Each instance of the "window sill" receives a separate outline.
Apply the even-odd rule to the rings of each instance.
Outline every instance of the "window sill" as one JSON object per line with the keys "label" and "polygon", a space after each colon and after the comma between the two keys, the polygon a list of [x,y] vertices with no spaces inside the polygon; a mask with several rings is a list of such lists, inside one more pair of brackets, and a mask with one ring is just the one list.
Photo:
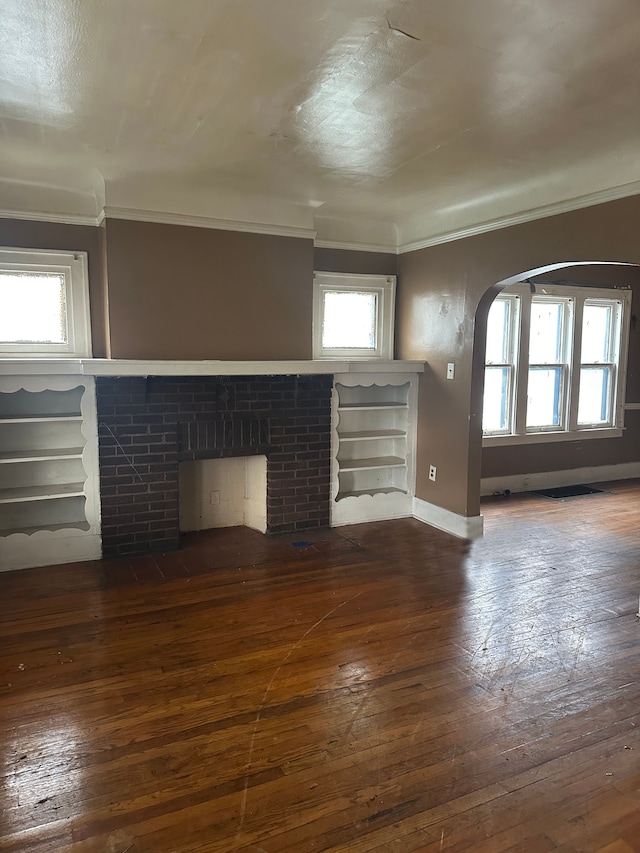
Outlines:
{"label": "window sill", "polygon": [[625,429],[618,427],[608,428],[536,433],[521,435],[507,435],[483,436],[483,447],[553,443],[571,441],[581,441],[585,440],[622,437]]}

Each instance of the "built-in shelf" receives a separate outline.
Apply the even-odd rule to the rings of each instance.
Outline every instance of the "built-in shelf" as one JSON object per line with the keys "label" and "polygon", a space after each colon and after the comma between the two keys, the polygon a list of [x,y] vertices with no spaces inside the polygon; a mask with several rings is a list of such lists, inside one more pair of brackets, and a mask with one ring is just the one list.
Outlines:
{"label": "built-in shelf", "polygon": [[61,422],[66,423],[74,421],[78,422],[82,422],[82,417],[78,415],[62,415],[48,416],[45,414],[32,415],[21,417],[5,417],[0,414],[0,424],[20,424],[43,423],[52,423]]}
{"label": "built-in shelf", "polygon": [[343,498],[356,498],[365,496],[369,496],[393,494],[399,494],[406,495],[406,490],[390,487],[384,488],[377,488],[361,490],[357,491],[345,492],[342,495]]}
{"label": "built-in shelf", "polygon": [[46,461],[54,459],[70,459],[81,458],[83,453],[83,447],[73,447],[69,448],[53,448],[46,450],[24,450],[26,449],[0,452],[0,464],[27,462]]}
{"label": "built-in shelf", "polygon": [[[394,517],[411,512],[411,495],[413,491],[413,461],[416,377],[412,374],[400,373],[396,375],[385,374],[358,377],[350,375],[336,377],[334,388],[334,451],[333,460],[334,482],[332,516],[332,524],[344,524],[376,518]],[[376,498],[375,502],[363,500],[366,496]]]}
{"label": "built-in shelf", "polygon": [[97,427],[95,409],[94,380],[76,376],[4,376],[0,375],[0,567],[2,570],[100,557],[99,512],[97,492]]}
{"label": "built-in shelf", "polygon": [[70,531],[75,530],[87,531],[91,528],[88,522],[70,522],[72,523],[42,524],[19,527],[13,527],[10,529],[0,529],[0,536],[5,536],[9,534],[25,534],[29,536],[39,532],[52,533],[61,530],[66,530]]}
{"label": "built-in shelf", "polygon": [[367,402],[351,404],[342,404],[338,407],[338,411],[343,411],[356,410],[365,411],[393,409],[406,409],[407,407],[406,403],[399,403],[392,401],[388,402],[377,402],[373,403]]}
{"label": "built-in shelf", "polygon": [[362,441],[382,439],[392,437],[402,437],[406,434],[403,430],[395,429],[378,429],[380,430],[370,431],[366,430],[362,431],[344,432],[340,432],[340,442]]}
{"label": "built-in shelf", "polygon": [[386,457],[364,458],[345,460],[340,460],[340,472],[354,471],[368,469],[403,467],[405,466],[405,459],[398,457],[388,456]]}
{"label": "built-in shelf", "polygon": [[51,484],[32,486],[26,486],[14,488],[0,488],[0,504],[9,504],[13,503],[37,501],[52,500],[64,497],[82,496],[84,484],[80,483],[58,484],[55,483]]}

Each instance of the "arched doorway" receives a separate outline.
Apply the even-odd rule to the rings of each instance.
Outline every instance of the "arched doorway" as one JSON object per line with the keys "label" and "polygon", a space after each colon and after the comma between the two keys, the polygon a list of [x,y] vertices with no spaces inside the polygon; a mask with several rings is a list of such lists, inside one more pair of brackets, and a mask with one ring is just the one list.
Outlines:
{"label": "arched doorway", "polygon": [[[591,481],[640,476],[637,448],[640,444],[640,342],[633,314],[640,300],[640,267],[635,264],[588,261],[554,264],[526,271],[503,280],[488,288],[481,299],[476,312],[474,335],[471,409],[478,428],[470,439],[482,447],[481,481],[477,483],[479,494],[490,494],[496,491],[524,491],[548,485],[572,484],[585,479]],[[633,296],[633,303],[628,311],[631,331],[624,344],[625,352],[621,353],[621,369],[625,369],[626,383],[622,383],[622,413],[625,429],[596,436],[596,432],[585,429],[577,435],[560,435],[549,429],[537,437],[527,437],[521,441],[516,437],[495,441],[483,436],[481,429],[485,381],[485,357],[487,342],[487,317],[496,297],[506,289],[521,282],[543,291],[545,284],[561,288],[593,288],[600,287],[630,289]]]}

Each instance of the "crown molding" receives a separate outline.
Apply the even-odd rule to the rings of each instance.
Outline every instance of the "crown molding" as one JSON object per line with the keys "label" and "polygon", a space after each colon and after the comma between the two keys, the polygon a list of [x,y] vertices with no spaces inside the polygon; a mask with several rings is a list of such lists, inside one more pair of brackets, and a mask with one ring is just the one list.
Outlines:
{"label": "crown molding", "polygon": [[541,219],[594,206],[640,194],[640,180],[615,187],[580,196],[491,220],[457,230],[449,231],[402,243],[385,242],[365,242],[316,239],[316,229],[306,227],[214,218],[205,216],[153,211],[142,209],[105,206],[97,215],[30,210],[0,209],[0,219],[12,219],[39,222],[99,227],[107,218],[214,229],[313,240],[316,248],[391,254],[399,255]]}
{"label": "crown molding", "polygon": [[398,253],[397,246],[393,244],[383,243],[365,243],[336,241],[316,240],[314,244],[316,248],[369,252],[392,254],[396,255]]}
{"label": "crown molding", "polygon": [[117,219],[202,228],[277,236],[291,237],[314,240],[316,233],[314,229],[301,227],[222,219],[204,216],[152,211],[141,209],[126,208],[106,206],[104,210],[105,219]]}
{"label": "crown molding", "polygon": [[0,219],[11,219],[42,222],[61,224],[91,226],[95,227],[101,224],[102,218],[102,214],[94,216],[90,215],[45,212],[41,211],[24,211],[0,209]]}
{"label": "crown molding", "polygon": [[607,189],[542,206],[458,230],[444,233],[398,245],[397,252],[401,254],[446,243],[524,223],[618,200],[640,194],[640,181],[635,181],[620,186]]}

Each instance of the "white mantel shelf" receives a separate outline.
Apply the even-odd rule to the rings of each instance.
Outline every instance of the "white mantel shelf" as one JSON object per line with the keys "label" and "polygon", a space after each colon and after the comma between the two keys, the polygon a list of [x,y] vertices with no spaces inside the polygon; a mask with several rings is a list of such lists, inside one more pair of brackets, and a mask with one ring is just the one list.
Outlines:
{"label": "white mantel shelf", "polygon": [[191,360],[186,361],[53,358],[45,359],[41,358],[17,359],[0,359],[0,375],[75,375],[120,377],[131,376],[224,376],[342,374],[424,372],[425,362],[421,361],[395,360],[391,361],[373,360],[369,361],[331,360],[251,361]]}

